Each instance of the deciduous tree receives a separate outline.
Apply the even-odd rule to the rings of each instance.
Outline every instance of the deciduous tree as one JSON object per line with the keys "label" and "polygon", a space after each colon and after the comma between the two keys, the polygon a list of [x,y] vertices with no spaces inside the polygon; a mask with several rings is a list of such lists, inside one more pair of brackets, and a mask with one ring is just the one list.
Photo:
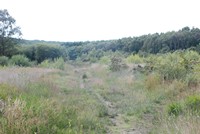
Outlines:
{"label": "deciduous tree", "polygon": [[20,30],[20,27],[16,26],[16,20],[9,14],[7,10],[0,10],[0,56],[4,55],[5,56],[12,56],[13,52],[15,51],[15,47],[17,42],[17,38],[21,38],[20,37],[22,34]]}

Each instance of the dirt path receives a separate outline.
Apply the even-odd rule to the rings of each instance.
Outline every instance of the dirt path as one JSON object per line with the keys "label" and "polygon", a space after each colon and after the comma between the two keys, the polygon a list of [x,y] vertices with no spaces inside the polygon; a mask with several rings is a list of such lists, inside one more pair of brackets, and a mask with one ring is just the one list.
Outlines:
{"label": "dirt path", "polygon": [[[123,115],[122,115],[116,112],[118,111],[115,105],[111,102],[107,100],[103,97],[96,91],[89,87],[87,81],[83,80],[81,76],[84,74],[81,69],[77,70],[76,68],[77,75],[81,78],[79,78],[80,83],[79,84],[81,89],[85,89],[92,93],[98,99],[103,106],[107,109],[109,118],[112,124],[111,126],[108,126],[108,134],[146,134],[142,132],[135,126],[128,126],[131,124],[126,123],[123,118]],[[85,72],[85,67],[84,70]]]}
{"label": "dirt path", "polygon": [[110,134],[114,133],[127,134],[140,134],[140,132],[135,128],[129,129],[131,128],[125,128],[123,127],[127,125],[128,124],[124,122],[122,115],[117,113],[117,111],[116,113],[117,109],[112,102],[108,102],[110,101],[104,99],[102,96],[95,92],[96,93],[94,93],[101,103],[105,106],[108,111],[109,118],[112,123],[112,124],[113,125],[108,128],[109,129],[108,133]]}

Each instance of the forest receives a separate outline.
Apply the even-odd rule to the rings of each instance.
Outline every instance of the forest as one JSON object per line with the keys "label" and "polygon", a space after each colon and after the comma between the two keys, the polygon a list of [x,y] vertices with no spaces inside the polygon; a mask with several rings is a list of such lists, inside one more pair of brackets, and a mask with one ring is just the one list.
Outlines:
{"label": "forest", "polygon": [[27,134],[31,133],[38,134],[107,134],[142,134],[198,134],[200,131],[200,69],[200,28],[195,28],[185,27],[177,31],[172,31],[164,33],[158,33],[112,40],[76,42],[67,42],[36,40],[26,40],[21,37],[22,33],[19,27],[15,25],[15,19],[9,14],[7,10],[0,10],[0,134]]}
{"label": "forest", "polygon": [[51,57],[50,55],[46,54],[46,59],[52,59],[58,57],[62,57],[65,59],[72,60],[81,59],[82,61],[86,61],[97,60],[109,53],[115,52],[119,52],[125,55],[138,54],[142,56],[145,56],[149,54],[155,54],[162,53],[173,52],[177,50],[183,50],[190,49],[195,51],[200,52],[200,29],[196,28],[189,29],[189,27],[185,27],[178,31],[173,31],[165,33],[158,33],[145,35],[137,37],[132,37],[124,38],[116,40],[100,41],[75,42],[55,42],[35,41],[28,41],[22,40],[21,44],[22,48],[19,48],[18,53],[27,56],[29,59],[34,60],[41,62],[41,60],[37,60],[38,51],[45,51],[42,47],[46,47],[45,49],[46,53],[55,54]]}

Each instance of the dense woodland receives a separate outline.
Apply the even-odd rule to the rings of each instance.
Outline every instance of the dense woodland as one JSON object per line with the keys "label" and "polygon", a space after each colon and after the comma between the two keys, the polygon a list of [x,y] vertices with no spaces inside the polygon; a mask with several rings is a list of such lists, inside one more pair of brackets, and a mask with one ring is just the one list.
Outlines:
{"label": "dense woodland", "polygon": [[103,41],[89,42],[70,42],[65,43],[61,44],[67,48],[68,54],[70,59],[75,59],[79,56],[83,55],[84,54],[88,54],[92,51],[96,51],[98,54],[103,52],[110,51],[120,51],[124,53],[132,54],[139,53],[154,53],[152,54],[160,53],[164,53],[172,51],[175,51],[180,49],[197,48],[200,42],[200,29],[196,28],[194,28],[190,29],[189,27],[185,27],[181,29],[182,30],[163,33],[158,33],[145,35],[137,37],[132,37],[124,38],[116,40]]}
{"label": "dense woodland", "polygon": [[[189,49],[196,50],[200,52],[200,28],[194,28],[190,29],[189,27],[185,27],[178,31],[173,31],[165,33],[158,33],[145,35],[137,37],[132,37],[124,38],[116,40],[98,41],[76,42],[56,42],[34,41],[26,41],[22,42],[23,46],[19,49],[19,53],[26,55],[29,59],[33,60],[37,60],[39,63],[43,60],[48,58],[53,59],[61,56],[65,59],[71,60],[75,60],[78,58],[84,61],[89,61],[94,58],[98,59],[101,57],[110,53],[118,51],[126,55],[135,54],[139,54],[143,56],[147,55],[149,53],[153,54],[162,53],[173,52],[177,50]],[[56,44],[58,45],[51,45]]]}

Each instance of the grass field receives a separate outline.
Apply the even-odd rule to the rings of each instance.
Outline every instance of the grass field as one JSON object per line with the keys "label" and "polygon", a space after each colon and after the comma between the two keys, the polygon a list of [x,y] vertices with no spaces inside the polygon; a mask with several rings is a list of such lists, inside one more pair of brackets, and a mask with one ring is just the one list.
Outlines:
{"label": "grass field", "polygon": [[[167,133],[165,134],[178,133],[182,134],[191,133],[197,134],[200,130],[200,124],[198,111],[192,115],[188,108],[193,106],[193,100],[198,103],[198,97],[188,98],[188,96],[198,95],[200,90],[198,86],[190,88],[182,81],[176,80],[169,82],[162,82],[158,75],[153,73],[146,75],[133,70],[131,64],[125,69],[115,72],[110,71],[108,65],[95,63],[93,64],[86,63],[84,64],[66,64],[64,70],[40,68],[4,67],[0,68],[0,133],[4,134],[23,133],[36,133],[41,134],[45,133],[74,134],[86,133],[91,134],[111,133],[112,134],[145,134],[150,133],[154,134]],[[169,116],[168,113],[180,113],[180,116],[173,117],[176,115]],[[176,102],[175,106],[169,104]]]}

